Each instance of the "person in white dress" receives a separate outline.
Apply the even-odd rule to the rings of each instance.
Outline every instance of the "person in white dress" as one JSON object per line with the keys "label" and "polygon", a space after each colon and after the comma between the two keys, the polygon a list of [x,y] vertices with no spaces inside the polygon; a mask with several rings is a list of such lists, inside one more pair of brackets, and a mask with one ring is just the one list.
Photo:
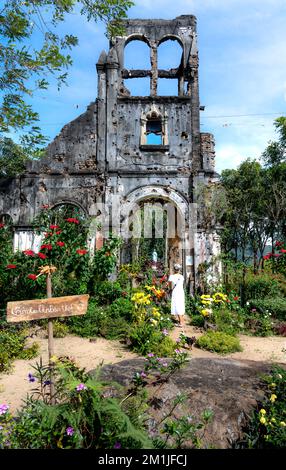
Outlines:
{"label": "person in white dress", "polygon": [[183,328],[184,323],[185,307],[184,281],[184,278],[182,274],[180,274],[181,266],[175,263],[174,268],[175,274],[170,275],[168,280],[171,285],[172,290],[171,305],[171,315],[177,316],[178,322],[179,322],[179,326]]}

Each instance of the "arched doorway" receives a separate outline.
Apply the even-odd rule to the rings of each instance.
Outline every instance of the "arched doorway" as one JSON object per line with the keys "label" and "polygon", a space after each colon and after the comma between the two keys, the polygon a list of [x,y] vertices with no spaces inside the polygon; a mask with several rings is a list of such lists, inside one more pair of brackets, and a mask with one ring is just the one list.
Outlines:
{"label": "arched doorway", "polygon": [[157,186],[147,186],[133,191],[126,197],[126,201],[121,212],[121,218],[122,222],[121,233],[124,243],[121,253],[121,264],[132,263],[143,258],[149,265],[153,265],[157,263],[160,271],[163,269],[172,271],[175,263],[178,263],[182,265],[184,272],[186,271],[185,261],[186,257],[185,255],[189,247],[188,203],[180,194],[169,188]]}

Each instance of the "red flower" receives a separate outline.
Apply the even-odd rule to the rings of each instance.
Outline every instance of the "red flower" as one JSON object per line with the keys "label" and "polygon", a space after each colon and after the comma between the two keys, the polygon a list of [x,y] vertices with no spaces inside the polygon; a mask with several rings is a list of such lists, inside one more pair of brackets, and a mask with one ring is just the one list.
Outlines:
{"label": "red flower", "polygon": [[111,253],[109,251],[105,253],[105,256],[111,256]]}
{"label": "red flower", "polygon": [[66,221],[72,223],[79,224],[79,220],[75,218],[67,218]]}
{"label": "red flower", "polygon": [[76,253],[80,255],[84,255],[87,254],[88,251],[84,249],[78,249],[77,248]]}
{"label": "red flower", "polygon": [[60,227],[57,225],[50,225],[50,229],[56,229]]}
{"label": "red flower", "polygon": [[28,256],[35,256],[35,252],[32,250],[24,250],[23,253]]}
{"label": "red flower", "polygon": [[0,228],[2,228],[6,225],[4,223],[0,223]]}
{"label": "red flower", "polygon": [[274,258],[275,256],[276,258],[282,256],[279,254],[273,254]]}
{"label": "red flower", "polygon": [[42,245],[41,246],[41,251],[43,249],[52,250],[52,245],[50,244],[44,244]]}
{"label": "red flower", "polygon": [[230,300],[228,299],[225,300],[227,301],[225,302],[230,303]]}
{"label": "red flower", "polygon": [[268,260],[272,255],[272,253],[268,253],[264,256],[263,257],[264,260]]}
{"label": "red flower", "polygon": [[38,253],[38,257],[42,259],[46,259],[48,257],[46,255],[42,253]]}
{"label": "red flower", "polygon": [[9,264],[5,267],[8,269],[15,269],[16,267],[17,266],[13,264]]}
{"label": "red flower", "polygon": [[61,241],[57,241],[56,244],[61,247],[65,245],[65,243]]}
{"label": "red flower", "polygon": [[37,275],[33,274],[29,274],[27,277],[32,280],[36,280],[37,279]]}
{"label": "red flower", "polygon": [[282,253],[286,253],[286,249],[281,249],[280,252]]}
{"label": "red flower", "polygon": [[56,232],[56,235],[58,235],[62,233],[62,230],[60,230]]}
{"label": "red flower", "polygon": [[123,291],[122,294],[123,297],[126,297],[127,296],[127,292],[125,291]]}
{"label": "red flower", "polygon": [[40,207],[43,209],[48,209],[49,207],[49,205],[47,204],[45,204]]}
{"label": "red flower", "polygon": [[239,298],[240,297],[236,296],[232,299],[235,301],[239,300]]}
{"label": "red flower", "polygon": [[275,247],[278,247],[283,245],[283,243],[279,241],[278,240],[275,244]]}

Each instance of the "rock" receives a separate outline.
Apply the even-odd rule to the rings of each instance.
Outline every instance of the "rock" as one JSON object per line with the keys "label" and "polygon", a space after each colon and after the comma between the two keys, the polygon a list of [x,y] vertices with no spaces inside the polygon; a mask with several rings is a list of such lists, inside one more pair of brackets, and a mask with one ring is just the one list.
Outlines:
{"label": "rock", "polygon": [[[149,424],[154,428],[154,423],[158,423],[170,410],[173,400],[181,393],[187,394],[187,401],[175,409],[172,417],[192,416],[194,420],[200,421],[201,414],[205,409],[212,410],[214,414],[212,422],[208,425],[202,441],[202,447],[223,448],[231,448],[242,436],[242,429],[246,422],[248,417],[259,401],[263,400],[264,392],[261,386],[261,374],[269,373],[273,365],[265,363],[250,361],[241,361],[223,358],[194,358],[183,368],[175,373],[167,382],[156,386],[148,385],[149,395],[152,402],[152,397],[156,397],[156,406],[151,407]],[[116,381],[125,386],[129,385],[135,372],[144,370],[145,359],[134,359],[103,367],[101,376],[106,380]]]}

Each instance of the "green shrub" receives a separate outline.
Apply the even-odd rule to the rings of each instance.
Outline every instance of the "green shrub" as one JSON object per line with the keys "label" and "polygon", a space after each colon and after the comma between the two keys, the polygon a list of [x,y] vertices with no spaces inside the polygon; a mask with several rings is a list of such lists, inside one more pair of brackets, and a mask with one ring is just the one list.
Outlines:
{"label": "green shrub", "polygon": [[39,352],[39,344],[35,343],[28,347],[25,346],[26,339],[24,332],[17,332],[12,326],[12,331],[6,330],[2,330],[0,336],[0,372],[9,372],[13,359],[31,359],[37,356]]}
{"label": "green shrub", "polygon": [[99,281],[101,282],[97,282],[94,288],[94,294],[99,304],[109,304],[118,298],[122,296],[122,290],[123,292],[121,285],[117,282],[103,281]]}
{"label": "green shrub", "polygon": [[225,354],[239,351],[243,351],[240,344],[238,338],[235,337],[223,332],[217,331],[211,331],[204,334],[204,335],[197,339],[196,345],[202,349],[204,349],[221,354]]}
{"label": "green shrub", "polygon": [[249,304],[251,308],[256,308],[259,312],[264,314],[270,312],[274,318],[281,320],[286,320],[286,298],[282,297],[265,297],[267,298],[255,299],[250,299]]}
{"label": "green shrub", "polygon": [[169,336],[165,336],[158,342],[154,336],[151,339],[151,349],[154,354],[160,357],[169,357],[173,355],[174,351],[178,346],[177,345]]}
{"label": "green shrub", "polygon": [[55,320],[53,323],[53,336],[56,338],[62,338],[68,335],[69,331],[69,329],[66,323],[62,321],[58,320]]}
{"label": "green shrub", "polygon": [[198,314],[200,315],[195,315],[191,316],[191,324],[194,326],[199,327],[203,327],[204,325],[204,318],[202,314]]}
{"label": "green shrub", "polygon": [[100,321],[99,328],[99,334],[107,339],[121,339],[126,337],[127,336],[127,332],[129,328],[129,324],[125,319],[120,317],[118,318],[111,318],[111,317],[107,315],[108,316],[103,316]]}
{"label": "green shrub", "polygon": [[218,330],[228,334],[233,335],[238,332],[242,330],[244,326],[243,319],[238,316],[237,312],[234,312],[227,309],[222,309],[218,310],[214,310],[213,315],[214,321],[216,325]]}
{"label": "green shrub", "polygon": [[121,297],[112,302],[108,310],[110,316],[116,318],[117,318],[121,317],[126,319],[127,320],[131,321],[132,317],[132,313],[133,305],[131,301],[132,300],[126,299],[128,298]]}
{"label": "green shrub", "polygon": [[286,436],[286,419],[285,415],[286,403],[286,372],[283,368],[275,367],[269,376],[263,376],[263,386],[266,396],[263,402],[258,405],[247,425],[245,430],[244,439],[239,443],[239,447],[248,448],[256,448],[260,449],[267,448],[285,448]]}
{"label": "green shrub", "polygon": [[10,371],[12,362],[7,352],[3,351],[0,351],[0,373],[2,372],[6,373]]}
{"label": "green shrub", "polygon": [[102,316],[106,315],[104,308],[98,307],[97,303],[95,299],[90,299],[87,311],[85,315],[71,317],[67,320],[67,324],[70,332],[79,336],[84,337],[92,337],[97,335],[99,331],[99,327]]}
{"label": "green shrub", "polygon": [[281,288],[278,280],[274,277],[268,274],[250,275],[249,273],[246,279],[244,293],[246,301],[252,299],[259,299],[267,297],[267,296],[276,297],[281,295]]}

